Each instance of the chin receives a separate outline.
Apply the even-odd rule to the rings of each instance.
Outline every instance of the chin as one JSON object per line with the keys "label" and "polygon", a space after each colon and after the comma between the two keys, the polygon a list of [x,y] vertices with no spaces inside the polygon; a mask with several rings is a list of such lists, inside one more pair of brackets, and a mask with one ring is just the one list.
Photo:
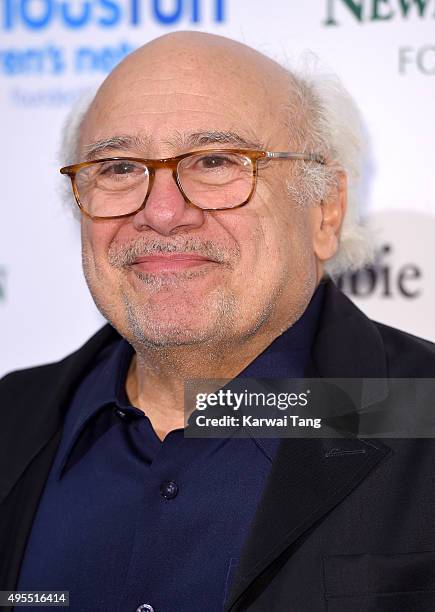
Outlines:
{"label": "chin", "polygon": [[134,305],[130,302],[125,301],[127,327],[130,341],[133,346],[137,343],[149,347],[167,347],[184,346],[217,342],[224,338],[233,328],[233,322],[235,318],[235,301],[232,295],[216,291],[205,299],[197,294],[191,295],[184,299],[170,299],[168,295],[166,300],[154,299],[143,305]]}
{"label": "chin", "polygon": [[133,346],[140,346],[148,348],[166,348],[186,346],[192,346],[217,340],[219,335],[219,326],[198,327],[188,328],[182,325],[171,322],[161,321],[149,321],[145,324],[136,320],[129,320],[129,340]]}

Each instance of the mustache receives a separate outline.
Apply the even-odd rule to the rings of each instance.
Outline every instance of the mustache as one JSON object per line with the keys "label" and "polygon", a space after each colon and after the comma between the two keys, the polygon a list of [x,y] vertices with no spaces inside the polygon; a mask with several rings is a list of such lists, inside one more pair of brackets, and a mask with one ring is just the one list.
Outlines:
{"label": "mustache", "polygon": [[195,238],[178,238],[170,242],[159,240],[150,240],[144,237],[124,244],[117,244],[113,243],[109,248],[108,255],[108,260],[110,265],[115,268],[122,268],[132,265],[138,257],[163,253],[198,254],[218,263],[230,265],[239,256],[240,252],[239,248],[219,245],[212,241]]}

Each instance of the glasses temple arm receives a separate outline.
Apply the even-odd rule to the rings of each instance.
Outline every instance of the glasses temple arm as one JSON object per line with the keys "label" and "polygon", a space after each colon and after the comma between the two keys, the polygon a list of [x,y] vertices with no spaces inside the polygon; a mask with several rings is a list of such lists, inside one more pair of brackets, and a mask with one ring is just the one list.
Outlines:
{"label": "glasses temple arm", "polygon": [[309,154],[311,153],[305,154],[301,153],[281,152],[266,152],[266,157],[270,159],[292,159],[309,161],[313,161],[322,164],[326,164],[326,161],[324,157],[318,154]]}

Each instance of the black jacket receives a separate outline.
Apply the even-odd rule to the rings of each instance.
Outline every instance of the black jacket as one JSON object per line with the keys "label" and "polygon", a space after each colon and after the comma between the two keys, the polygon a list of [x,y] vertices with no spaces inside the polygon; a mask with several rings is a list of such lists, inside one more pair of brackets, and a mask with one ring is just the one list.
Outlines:
{"label": "black jacket", "polygon": [[[429,440],[289,439],[282,441],[245,547],[226,610],[260,612],[432,612],[435,608],[435,441]],[[60,362],[9,374],[0,383],[0,590],[15,589],[34,514],[60,440],[64,415],[78,382],[91,365],[101,348],[116,337],[116,333],[108,324],[77,351]],[[388,378],[435,377],[435,348],[433,344],[369,320],[329,281],[326,286],[324,307],[313,349],[311,369],[313,375],[329,378]],[[389,389],[381,386],[378,391],[380,400]]]}

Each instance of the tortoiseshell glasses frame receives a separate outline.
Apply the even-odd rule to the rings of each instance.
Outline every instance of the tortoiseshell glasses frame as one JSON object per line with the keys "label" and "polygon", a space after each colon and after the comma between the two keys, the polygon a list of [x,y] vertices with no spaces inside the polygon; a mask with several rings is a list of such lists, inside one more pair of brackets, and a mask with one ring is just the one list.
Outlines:
{"label": "tortoiseshell glasses frame", "polygon": [[[273,152],[264,150],[242,149],[230,149],[220,148],[194,151],[173,157],[160,159],[149,159],[133,157],[111,157],[93,160],[67,166],[60,169],[61,173],[68,176],[71,180],[73,192],[78,206],[82,213],[88,217],[95,220],[116,219],[132,216],[144,208],[152,189],[157,169],[166,168],[172,170],[173,179],[187,204],[205,210],[226,210],[246,205],[251,199],[255,191],[258,172],[258,162],[262,160],[268,161],[279,160],[298,160],[322,164],[326,164],[325,158],[319,154],[311,153],[285,152]],[[128,163],[137,164],[143,167],[143,175],[147,181],[145,185],[146,192],[136,208],[126,213],[105,215],[93,215],[82,200],[77,182],[77,175],[86,168],[102,168],[110,162],[125,162],[124,170]],[[184,170],[189,162],[197,158],[213,160],[219,159],[219,155],[230,156],[232,160],[236,159],[249,171],[242,177],[246,184],[246,193],[243,193],[242,201],[227,205],[211,207],[203,205],[192,200],[183,184],[180,170]],[[231,183],[220,183],[216,181],[215,184],[202,183],[207,188],[224,191]],[[113,184],[123,176],[129,176],[129,172],[119,172],[112,175],[117,179],[112,179]],[[213,165],[200,172],[215,172],[221,167]],[[103,170],[100,175],[105,181]],[[105,193],[110,191],[116,193],[108,188]],[[248,185],[249,179],[251,182],[249,189]],[[222,157],[219,161],[226,161]]]}

